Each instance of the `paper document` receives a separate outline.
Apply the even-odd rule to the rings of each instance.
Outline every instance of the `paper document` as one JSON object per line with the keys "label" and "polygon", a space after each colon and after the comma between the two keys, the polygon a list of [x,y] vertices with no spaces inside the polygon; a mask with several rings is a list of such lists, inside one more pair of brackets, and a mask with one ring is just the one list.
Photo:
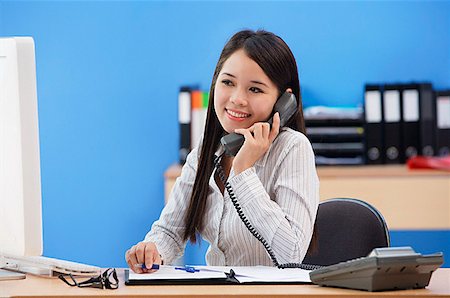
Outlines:
{"label": "paper document", "polygon": [[195,268],[199,268],[202,269],[197,272],[188,272],[184,270],[178,270],[179,267],[175,266],[166,266],[162,265],[164,266],[160,266],[160,269],[153,273],[146,273],[138,274],[131,271],[130,270],[129,277],[130,280],[155,280],[162,279],[166,280],[175,279],[208,279],[215,278],[222,279],[227,277],[224,272],[220,270],[216,271],[208,270],[196,266]]}
{"label": "paper document", "polygon": [[282,269],[278,269],[277,267],[261,266],[192,266],[197,270],[194,272],[188,272],[184,270],[180,270],[180,267],[162,265],[159,270],[153,273],[138,274],[130,271],[129,276],[129,280],[165,280],[188,279],[223,279],[227,277],[225,273],[229,274],[232,269],[234,272],[234,278],[240,283],[265,282],[269,283],[272,282],[280,283],[287,282],[310,283],[309,272],[311,271],[296,268]]}
{"label": "paper document", "polygon": [[224,267],[229,269],[227,270],[233,269],[236,278],[240,283],[255,282],[311,282],[309,275],[310,271],[298,268],[280,269],[276,267],[260,266],[234,266],[232,267]]}

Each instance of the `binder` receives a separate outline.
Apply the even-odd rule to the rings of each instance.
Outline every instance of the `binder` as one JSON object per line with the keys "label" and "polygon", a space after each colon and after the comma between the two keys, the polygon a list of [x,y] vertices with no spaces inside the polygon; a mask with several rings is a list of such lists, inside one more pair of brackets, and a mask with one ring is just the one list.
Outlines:
{"label": "binder", "polygon": [[435,103],[436,99],[433,91],[431,83],[418,83],[419,97],[419,127],[420,143],[419,154],[425,156],[431,156],[435,155],[436,151],[436,105]]}
{"label": "binder", "polygon": [[384,126],[385,164],[404,163],[404,156],[402,147],[401,116],[401,110],[402,106],[401,99],[401,85],[391,85],[389,84],[384,86],[383,97],[383,108]]}
{"label": "binder", "polygon": [[365,85],[364,100],[364,112],[365,124],[364,126],[365,136],[366,164],[380,164],[384,163],[384,149],[383,126],[383,115],[382,110],[383,104],[382,95],[383,97],[382,86],[378,85],[370,85]]}
{"label": "binder", "polygon": [[186,160],[187,156],[191,149],[191,92],[191,88],[187,86],[181,86],[178,97],[178,119],[180,132],[179,145],[179,160],[180,164],[184,164]]}
{"label": "binder", "polygon": [[312,143],[312,146],[316,155],[327,157],[354,157],[363,154],[364,148],[363,144],[358,142],[345,142],[341,143]]}
{"label": "binder", "polygon": [[327,165],[359,165],[364,164],[364,160],[363,155],[360,155],[352,157],[329,157],[315,154],[315,159],[316,165],[326,166]]}
{"label": "binder", "polygon": [[312,283],[309,276],[310,270],[295,268],[290,268],[280,269],[276,267],[264,266],[238,266],[234,267],[222,266],[187,266],[181,267],[162,265],[159,270],[153,273],[145,274],[137,274],[129,271],[129,269],[125,269],[125,285],[183,285],[233,284],[299,284]]}
{"label": "binder", "polygon": [[403,153],[405,157],[405,160],[418,155],[420,147],[419,121],[420,109],[420,96],[419,89],[417,84],[407,84],[403,86],[402,95],[402,116],[403,120],[402,127],[402,131]]}
{"label": "binder", "polygon": [[352,142],[356,142],[363,143],[364,128],[355,126],[347,127],[326,127],[306,127],[306,132],[307,136],[312,143],[333,143]]}
{"label": "binder", "polygon": [[[201,275],[196,272],[190,273],[177,272],[177,274],[163,274],[160,276],[153,274],[147,277],[137,278],[142,276],[137,276],[128,270],[130,269],[125,269],[125,285],[129,286],[140,285],[205,285],[212,284],[216,285],[225,284],[234,284],[239,282],[234,278],[233,270],[228,273],[224,272],[220,273],[216,272],[210,272],[210,274],[203,274]],[[154,273],[160,273],[159,270]],[[161,271],[166,269],[162,268]]]}
{"label": "binder", "polygon": [[450,89],[445,91],[436,91],[436,117],[436,148],[438,156],[450,156]]}
{"label": "binder", "polygon": [[203,134],[206,121],[207,110],[207,106],[205,106],[205,96],[203,91],[197,90],[193,90],[191,93],[191,108],[192,106],[191,114],[192,118],[191,125],[191,146],[192,148],[198,145]]}

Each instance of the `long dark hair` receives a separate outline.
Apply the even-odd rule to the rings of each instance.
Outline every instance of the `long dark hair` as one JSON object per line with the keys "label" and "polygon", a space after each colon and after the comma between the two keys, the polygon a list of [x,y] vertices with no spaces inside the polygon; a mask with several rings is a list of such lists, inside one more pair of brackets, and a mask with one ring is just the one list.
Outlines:
{"label": "long dark hair", "polygon": [[209,180],[214,169],[213,159],[221,138],[226,132],[222,127],[217,117],[214,107],[214,91],[217,78],[225,62],[232,54],[238,50],[243,49],[248,56],[258,64],[269,78],[277,87],[280,95],[288,88],[291,88],[297,99],[298,105],[298,111],[291,119],[286,126],[298,131],[305,133],[300,87],[296,61],[291,51],[285,42],[281,38],[274,34],[263,30],[254,31],[250,30],[243,30],[232,36],[223,49],[215,69],[210,89],[208,106],[205,130],[202,144],[200,150],[198,166],[192,194],[185,219],[186,228],[183,237],[184,240],[189,240],[194,244],[197,240],[197,234],[203,230],[204,226],[203,218],[209,190]]}

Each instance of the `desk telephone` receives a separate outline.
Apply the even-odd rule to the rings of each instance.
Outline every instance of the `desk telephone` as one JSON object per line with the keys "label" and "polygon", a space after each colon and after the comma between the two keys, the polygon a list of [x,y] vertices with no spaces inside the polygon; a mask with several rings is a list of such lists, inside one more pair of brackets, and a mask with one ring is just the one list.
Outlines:
{"label": "desk telephone", "polygon": [[416,252],[410,247],[387,247],[383,248],[376,248],[366,257],[359,258],[320,268],[310,272],[310,278],[312,282],[324,286],[328,286],[372,291],[393,290],[423,288],[428,286],[432,273],[443,264],[443,256],[442,252],[428,255],[422,255]]}
{"label": "desk telephone", "polygon": [[[268,243],[251,224],[244,214],[231,186],[227,181],[224,171],[220,163],[223,154],[217,157],[214,161],[218,175],[223,183],[240,218],[252,235],[262,243],[275,266],[279,268],[298,268],[311,270],[310,275],[311,281],[320,285],[350,288],[371,291],[390,290],[414,288],[422,288],[428,285],[432,272],[443,264],[443,253],[423,256],[414,252],[410,247],[390,248],[392,247],[374,249],[367,257],[355,259],[329,266],[322,266],[309,264],[293,263],[280,264],[277,259],[272,249]],[[276,111],[280,113],[280,128],[284,126],[295,113],[297,109],[296,95],[286,92],[275,103],[273,115]],[[241,134],[232,133],[222,137],[221,141],[227,155],[235,156],[243,144],[245,139]],[[267,121],[272,125],[273,117]]]}

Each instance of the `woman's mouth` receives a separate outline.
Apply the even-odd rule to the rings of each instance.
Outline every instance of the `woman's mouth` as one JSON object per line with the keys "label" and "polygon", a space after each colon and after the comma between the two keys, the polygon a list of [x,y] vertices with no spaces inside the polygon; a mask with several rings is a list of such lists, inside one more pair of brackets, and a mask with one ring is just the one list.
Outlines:
{"label": "woman's mouth", "polygon": [[251,116],[251,114],[235,111],[226,109],[227,116],[231,119],[237,121],[242,121]]}

